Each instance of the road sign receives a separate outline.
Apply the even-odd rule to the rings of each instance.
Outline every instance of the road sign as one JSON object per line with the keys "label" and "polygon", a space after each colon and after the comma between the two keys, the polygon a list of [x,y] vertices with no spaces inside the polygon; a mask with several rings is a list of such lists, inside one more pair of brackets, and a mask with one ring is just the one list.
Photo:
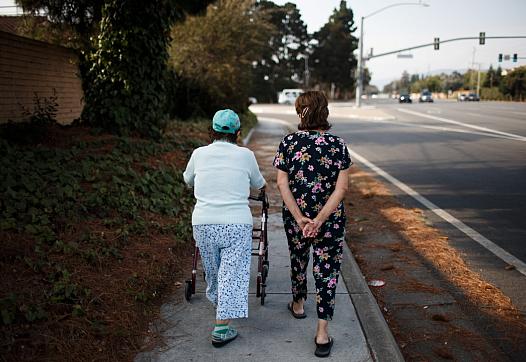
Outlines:
{"label": "road sign", "polygon": [[434,50],[439,50],[440,43],[440,39],[437,37],[435,37],[434,40]]}
{"label": "road sign", "polygon": [[397,58],[413,58],[413,54],[408,53],[406,54],[399,53],[398,55],[397,53]]}
{"label": "road sign", "polygon": [[480,32],[479,35],[479,43],[480,45],[484,45],[485,43],[485,32]]}
{"label": "road sign", "polygon": [[504,59],[505,61],[509,61],[510,60],[510,56],[511,55],[508,54],[504,55]]}

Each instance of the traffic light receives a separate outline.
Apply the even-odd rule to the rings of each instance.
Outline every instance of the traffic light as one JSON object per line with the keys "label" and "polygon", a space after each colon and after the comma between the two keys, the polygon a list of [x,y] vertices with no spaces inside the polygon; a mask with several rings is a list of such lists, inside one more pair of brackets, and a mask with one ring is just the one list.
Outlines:
{"label": "traffic light", "polygon": [[517,53],[514,53],[513,56],[513,62],[517,62],[518,58]]}
{"label": "traffic light", "polygon": [[501,53],[499,53],[498,58],[498,62],[502,62],[503,58],[503,54]]}
{"label": "traffic light", "polygon": [[480,45],[484,45],[485,43],[485,32],[480,32],[479,35],[479,43]]}
{"label": "traffic light", "polygon": [[435,37],[434,40],[434,50],[439,50],[440,42],[438,37]]}

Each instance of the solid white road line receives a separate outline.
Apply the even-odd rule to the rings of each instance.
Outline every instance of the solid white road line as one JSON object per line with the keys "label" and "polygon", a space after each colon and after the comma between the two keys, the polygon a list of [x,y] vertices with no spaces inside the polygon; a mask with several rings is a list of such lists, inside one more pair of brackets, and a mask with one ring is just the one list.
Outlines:
{"label": "solid white road line", "polygon": [[439,126],[435,126],[425,125],[414,123],[408,122],[404,122],[396,120],[371,119],[364,120],[364,122],[382,123],[384,124],[397,125],[435,130],[446,132],[452,132],[470,134],[503,139],[512,140],[518,140],[514,137],[502,136],[500,135],[484,132],[473,131],[464,129],[459,129],[447,127]]}
{"label": "solid white road line", "polygon": [[362,156],[352,150],[348,147],[351,157],[363,164],[376,173],[415,199],[438,216],[462,232],[470,238],[484,247],[506,263],[513,266],[522,274],[526,276],[526,264],[497,245],[447,212],[441,209],[436,205],[402,182],[392,176]]}
{"label": "solid white road line", "polygon": [[526,141],[526,137],[510,133],[504,132],[499,131],[484,127],[468,124],[461,122],[441,117],[434,116],[423,113],[413,111],[400,108],[397,108],[398,111],[409,114],[440,121],[446,123],[454,124],[469,128],[475,129],[486,132],[496,134],[512,137],[517,140],[522,141]]}

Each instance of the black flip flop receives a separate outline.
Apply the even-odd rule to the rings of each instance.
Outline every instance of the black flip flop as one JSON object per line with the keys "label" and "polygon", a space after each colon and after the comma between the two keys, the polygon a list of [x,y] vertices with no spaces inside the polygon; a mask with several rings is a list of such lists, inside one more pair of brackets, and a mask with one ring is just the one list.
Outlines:
{"label": "black flip flop", "polygon": [[302,319],[306,318],[306,314],[304,313],[299,314],[299,313],[294,312],[293,307],[293,302],[289,302],[287,306],[288,309],[293,317],[297,319]]}
{"label": "black flip flop", "polygon": [[333,343],[333,338],[329,336],[329,342],[328,342],[324,344],[320,344],[316,342],[316,337],[314,341],[315,341],[316,346],[315,355],[322,358],[327,357],[330,355],[331,350]]}

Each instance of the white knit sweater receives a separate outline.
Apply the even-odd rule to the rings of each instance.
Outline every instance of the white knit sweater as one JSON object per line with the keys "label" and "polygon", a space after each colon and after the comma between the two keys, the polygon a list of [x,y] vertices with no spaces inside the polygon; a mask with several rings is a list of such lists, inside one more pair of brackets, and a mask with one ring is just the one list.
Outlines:
{"label": "white knit sweater", "polygon": [[246,148],[228,142],[216,141],[211,144],[194,150],[183,175],[185,183],[194,187],[194,194],[197,201],[192,216],[192,225],[209,224],[253,224],[252,217],[249,207],[248,200],[251,187],[255,189],[263,188],[265,181],[261,174],[253,152]]}

